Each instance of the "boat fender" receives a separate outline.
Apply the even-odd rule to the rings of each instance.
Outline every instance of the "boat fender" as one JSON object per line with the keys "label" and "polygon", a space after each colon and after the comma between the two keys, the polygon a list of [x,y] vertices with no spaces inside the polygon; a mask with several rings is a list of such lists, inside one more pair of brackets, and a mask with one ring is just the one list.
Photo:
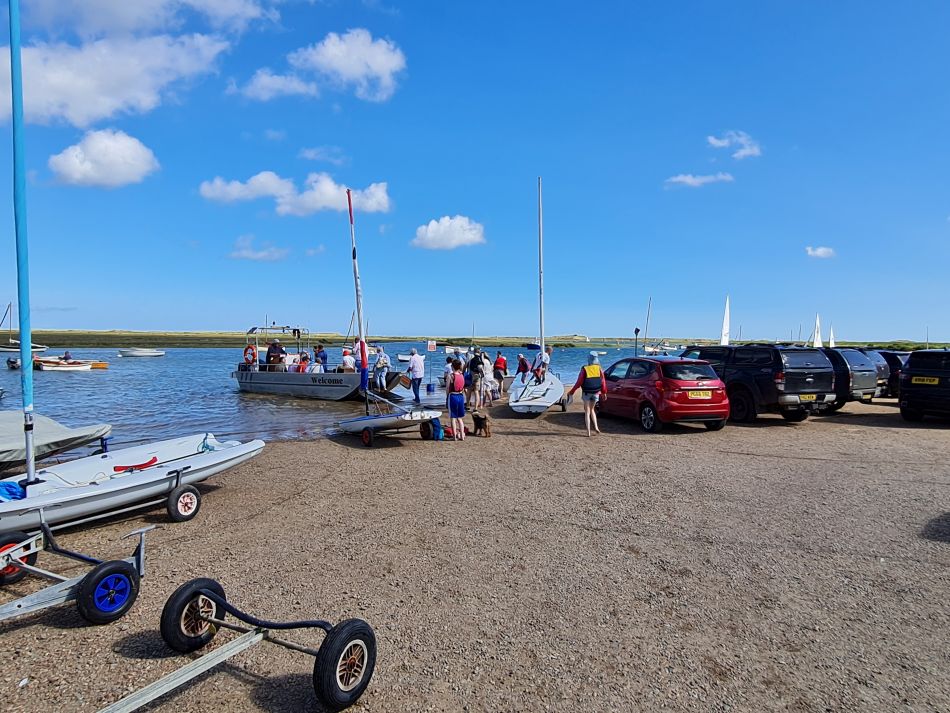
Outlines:
{"label": "boat fender", "polygon": [[250,344],[245,347],[244,352],[244,360],[246,364],[252,364],[257,362],[258,356],[258,351],[256,346]]}

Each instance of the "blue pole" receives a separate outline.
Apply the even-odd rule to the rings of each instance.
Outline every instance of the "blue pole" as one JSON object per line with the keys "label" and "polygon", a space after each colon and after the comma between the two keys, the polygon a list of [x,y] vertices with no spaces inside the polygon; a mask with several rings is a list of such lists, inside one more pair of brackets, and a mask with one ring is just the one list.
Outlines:
{"label": "blue pole", "polygon": [[26,198],[26,175],[24,155],[23,101],[22,84],[20,22],[19,0],[8,0],[9,10],[13,144],[14,168],[14,201],[16,242],[22,397],[26,452],[27,484],[36,481],[33,441],[33,380],[32,335],[30,316],[30,306],[28,244]]}

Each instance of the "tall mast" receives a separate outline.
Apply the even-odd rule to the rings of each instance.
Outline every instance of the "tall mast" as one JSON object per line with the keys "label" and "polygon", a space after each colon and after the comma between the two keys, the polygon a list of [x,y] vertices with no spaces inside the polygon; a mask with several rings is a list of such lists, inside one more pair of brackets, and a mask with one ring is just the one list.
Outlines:
{"label": "tall mast", "polygon": [[648,307],[646,317],[643,339],[644,345],[646,346],[648,337],[650,320],[652,307],[652,296],[648,296]]}
{"label": "tall mast", "polygon": [[540,324],[539,341],[542,353],[545,348],[544,321],[543,275],[543,221],[542,198],[542,179],[538,176],[538,220],[539,256],[539,320]]}
{"label": "tall mast", "polygon": [[26,457],[27,485],[36,481],[35,458],[33,442],[33,429],[34,425],[32,341],[28,260],[28,244],[24,147],[23,106],[19,0],[8,0],[9,8],[13,145],[14,171],[14,200],[19,317],[22,401]]}
{"label": "tall mast", "polygon": [[360,343],[361,371],[361,388],[364,392],[366,411],[368,415],[369,407],[368,382],[368,357],[365,339],[362,305],[362,292],[358,265],[352,197],[351,189],[346,190],[349,217],[352,251],[353,270],[356,300],[357,324]]}

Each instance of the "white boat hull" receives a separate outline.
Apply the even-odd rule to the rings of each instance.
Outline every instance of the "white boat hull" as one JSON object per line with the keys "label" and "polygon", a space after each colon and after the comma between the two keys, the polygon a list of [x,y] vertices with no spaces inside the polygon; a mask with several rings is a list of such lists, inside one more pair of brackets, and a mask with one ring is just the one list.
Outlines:
{"label": "white boat hull", "polygon": [[41,371],[88,371],[92,369],[92,363],[88,362],[79,362],[75,363],[67,362],[59,362],[59,363],[43,361],[39,361],[35,363],[36,368]]}
{"label": "white boat hull", "polygon": [[[260,453],[265,444],[260,439],[246,443],[217,441],[208,433],[100,454],[42,469],[37,474],[42,483],[30,486],[24,499],[0,502],[0,533],[15,530],[31,531],[39,527],[41,509],[49,525],[73,522],[166,496],[175,486],[180,474],[181,484],[194,484],[246,461]],[[115,470],[138,464],[142,469],[120,472]],[[23,475],[4,479],[8,482],[21,482]]]}
{"label": "white boat hull", "polygon": [[118,349],[118,356],[126,358],[135,357],[145,358],[148,357],[161,357],[165,356],[165,352],[161,350],[140,348],[130,348],[126,349]]}
{"label": "white boat hull", "polygon": [[554,374],[548,372],[541,384],[535,384],[533,375],[529,374],[524,382],[518,377],[512,382],[509,388],[509,405],[515,413],[537,415],[543,413],[555,404],[559,403],[562,399],[564,394],[564,386]]}
{"label": "white boat hull", "polygon": [[427,422],[442,415],[441,411],[426,409],[415,409],[409,412],[399,413],[370,415],[339,421],[339,428],[348,433],[360,433],[367,428],[375,432],[384,431],[397,431],[417,427],[422,423]]}

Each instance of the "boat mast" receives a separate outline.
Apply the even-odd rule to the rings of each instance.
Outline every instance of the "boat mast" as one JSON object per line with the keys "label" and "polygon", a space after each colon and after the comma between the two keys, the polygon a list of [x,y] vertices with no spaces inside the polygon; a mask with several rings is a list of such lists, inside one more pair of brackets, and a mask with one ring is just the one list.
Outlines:
{"label": "boat mast", "polygon": [[540,325],[539,342],[543,354],[545,348],[544,321],[543,275],[543,221],[542,198],[542,178],[538,176],[538,228],[539,250],[538,254],[539,258],[539,319]]}
{"label": "boat mast", "polygon": [[652,308],[652,296],[648,296],[648,307],[646,317],[644,332],[643,334],[644,344],[646,347],[648,340],[649,326]]}
{"label": "boat mast", "polygon": [[355,229],[351,189],[346,189],[347,200],[349,215],[353,267],[356,301],[356,315],[360,344],[361,370],[361,388],[364,392],[364,398],[366,413],[369,414],[368,373],[368,357],[365,339],[362,305],[362,295],[356,248]]}
{"label": "boat mast", "polygon": [[28,245],[24,146],[23,107],[19,0],[8,0],[9,8],[10,48],[14,174],[14,201],[19,315],[22,400],[26,457],[27,485],[36,481],[33,435],[34,422],[32,350],[32,333],[30,315],[30,305]]}

